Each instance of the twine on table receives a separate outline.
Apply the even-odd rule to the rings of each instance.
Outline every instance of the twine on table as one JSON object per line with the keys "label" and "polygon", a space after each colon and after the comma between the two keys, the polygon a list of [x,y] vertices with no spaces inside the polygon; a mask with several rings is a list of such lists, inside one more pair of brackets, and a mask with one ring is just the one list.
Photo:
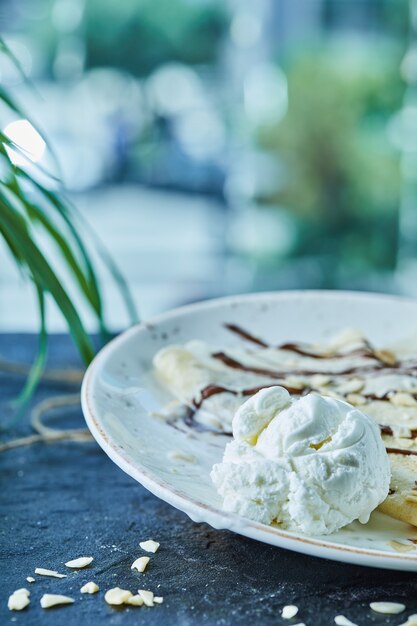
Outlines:
{"label": "twine on table", "polygon": [[[42,374],[41,379],[48,382],[57,382],[70,385],[81,384],[85,370],[79,369],[58,369],[45,369]],[[0,370],[9,373],[26,376],[30,373],[31,367],[27,365],[10,361],[0,358]]]}
{"label": "twine on table", "polygon": [[[30,422],[35,434],[11,440],[0,444],[0,453],[8,450],[41,442],[46,443],[53,443],[61,441],[72,441],[80,443],[91,442],[93,438],[88,429],[60,429],[47,426],[42,419],[49,413],[61,408],[80,405],[80,392],[75,393],[57,395],[37,403],[30,412]],[[72,385],[81,383],[84,374],[84,370],[67,370],[51,369],[44,372],[42,376],[42,380]],[[0,359],[0,370],[12,373],[26,375],[29,370],[27,366],[6,361]]]}

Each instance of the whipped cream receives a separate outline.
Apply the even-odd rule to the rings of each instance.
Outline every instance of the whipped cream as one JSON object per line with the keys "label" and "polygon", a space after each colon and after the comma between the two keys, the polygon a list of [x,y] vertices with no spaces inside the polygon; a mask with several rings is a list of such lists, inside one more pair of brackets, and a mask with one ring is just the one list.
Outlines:
{"label": "whipped cream", "polygon": [[344,401],[312,393],[294,401],[285,389],[277,385],[259,391],[239,407],[232,421],[234,439],[226,446],[222,463],[214,465],[210,476],[223,500],[224,509],[266,524],[276,521],[288,528],[310,534],[329,534],[357,519],[363,523],[367,522],[371,512],[387,497],[390,480],[390,463],[377,424],[368,416]]}

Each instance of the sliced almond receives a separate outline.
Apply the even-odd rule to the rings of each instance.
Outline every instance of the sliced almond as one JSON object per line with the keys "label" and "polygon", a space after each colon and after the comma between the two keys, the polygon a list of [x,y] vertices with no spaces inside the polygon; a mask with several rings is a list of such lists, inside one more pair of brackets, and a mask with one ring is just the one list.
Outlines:
{"label": "sliced almond", "polygon": [[281,616],[285,619],[290,619],[294,617],[298,612],[298,607],[294,605],[287,605],[283,607]]}
{"label": "sliced almond", "polygon": [[26,588],[22,588],[15,591],[9,596],[8,601],[8,606],[9,610],[13,610],[18,611],[22,610],[29,605],[30,602],[29,597],[30,593]]}
{"label": "sliced almond", "polygon": [[358,625],[354,623],[344,616],[342,615],[337,615],[334,619],[334,620],[337,625],[338,626],[358,626]]}
{"label": "sliced almond", "polygon": [[396,392],[389,396],[389,399],[391,403],[397,406],[416,407],[417,402],[413,395],[409,393],[405,392]]}
{"label": "sliced almond", "polygon": [[44,594],[40,601],[41,607],[45,609],[60,605],[70,604],[74,603],[74,599],[67,596],[56,594]]}
{"label": "sliced almond", "polygon": [[365,398],[359,394],[355,393],[350,393],[352,394],[348,394],[346,398],[349,403],[355,406],[361,406],[366,404],[367,402]]}
{"label": "sliced almond", "polygon": [[59,578],[63,578],[67,576],[59,573],[56,571],[43,568],[36,568],[35,571],[36,574],[44,576],[54,577]]}
{"label": "sliced almond", "polygon": [[134,606],[142,606],[144,603],[144,601],[142,597],[138,594],[139,595],[134,595],[129,598],[126,602],[126,604]]}
{"label": "sliced almond", "polygon": [[93,594],[99,591],[99,586],[94,582],[92,580],[81,587],[80,592],[82,593]]}
{"label": "sliced almond", "polygon": [[145,606],[152,607],[154,606],[154,596],[153,592],[139,589],[138,593],[142,598],[145,605]]}
{"label": "sliced almond", "polygon": [[153,602],[157,604],[162,604],[164,599],[162,598],[164,597],[154,596],[153,598]]}
{"label": "sliced almond", "polygon": [[35,578],[34,578],[30,576],[29,576],[26,578],[27,582],[31,583],[35,582]]}
{"label": "sliced almond", "polygon": [[387,350],[376,350],[375,349],[374,354],[375,357],[386,365],[391,366],[395,366],[397,362],[395,355],[391,351]]}
{"label": "sliced almond", "polygon": [[153,540],[148,540],[146,541],[140,542],[140,547],[147,552],[156,553],[161,544]]}
{"label": "sliced almond", "polygon": [[398,614],[404,611],[406,607],[403,603],[387,602],[373,602],[368,606],[374,611],[379,613],[388,614]]}
{"label": "sliced almond", "polygon": [[104,597],[105,600],[108,604],[117,606],[126,603],[133,595],[129,590],[125,590],[118,587],[116,587],[107,591]]}
{"label": "sliced almond", "polygon": [[137,571],[143,573],[145,570],[150,560],[150,558],[146,556],[144,556],[135,560],[133,564],[131,565],[131,569],[137,569]]}
{"label": "sliced almond", "polygon": [[30,596],[30,591],[28,589],[24,588],[19,588],[13,593],[20,594],[24,594],[22,595]]}
{"label": "sliced almond", "polygon": [[70,568],[76,569],[80,569],[86,567],[91,564],[92,560],[93,562],[93,557],[79,557],[79,558],[71,560],[65,563],[66,566]]}

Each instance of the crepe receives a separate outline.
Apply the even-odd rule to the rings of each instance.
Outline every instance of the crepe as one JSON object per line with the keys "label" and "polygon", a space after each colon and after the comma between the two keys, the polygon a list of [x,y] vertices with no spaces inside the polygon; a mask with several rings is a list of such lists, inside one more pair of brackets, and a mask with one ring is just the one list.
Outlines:
{"label": "crepe", "polygon": [[359,331],[345,330],[325,343],[317,344],[286,343],[275,346],[233,324],[226,324],[227,329],[242,341],[229,347],[213,346],[201,341],[191,341],[184,345],[169,346],[158,352],[154,359],[155,374],[178,400],[178,406],[167,414],[177,426],[231,436],[232,418],[238,407],[259,389],[274,385],[282,385],[293,395],[298,396],[313,392],[345,400],[369,415],[378,423],[390,460],[392,473],[390,493],[379,509],[390,516],[417,526],[417,336],[383,350],[377,348]]}

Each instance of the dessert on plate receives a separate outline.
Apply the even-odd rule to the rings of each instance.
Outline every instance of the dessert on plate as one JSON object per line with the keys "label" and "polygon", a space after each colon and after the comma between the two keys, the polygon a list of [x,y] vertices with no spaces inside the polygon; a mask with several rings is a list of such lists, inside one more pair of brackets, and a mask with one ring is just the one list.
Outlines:
{"label": "dessert on plate", "polygon": [[262,389],[240,406],[233,419],[233,440],[226,445],[222,462],[214,465],[211,476],[219,494],[223,497],[224,509],[267,524],[279,522],[287,528],[311,535],[332,533],[357,519],[363,523],[368,522],[371,512],[387,497],[390,481],[390,464],[378,427],[370,417],[343,401],[311,393],[295,400],[283,387],[275,386]]}
{"label": "dessert on plate", "polygon": [[213,467],[212,478],[226,508],[265,523],[277,523],[311,534],[329,533],[357,518],[364,522],[375,507],[393,517],[417,526],[417,339],[405,341],[389,348],[376,347],[358,331],[346,330],[320,344],[287,342],[277,346],[236,325],[225,324],[229,331],[240,340],[231,347],[213,346],[201,341],[191,341],[184,345],[173,345],[160,350],[153,360],[156,376],[172,393],[178,402],[167,411],[167,419],[177,428],[235,437],[226,446],[223,462]]}

